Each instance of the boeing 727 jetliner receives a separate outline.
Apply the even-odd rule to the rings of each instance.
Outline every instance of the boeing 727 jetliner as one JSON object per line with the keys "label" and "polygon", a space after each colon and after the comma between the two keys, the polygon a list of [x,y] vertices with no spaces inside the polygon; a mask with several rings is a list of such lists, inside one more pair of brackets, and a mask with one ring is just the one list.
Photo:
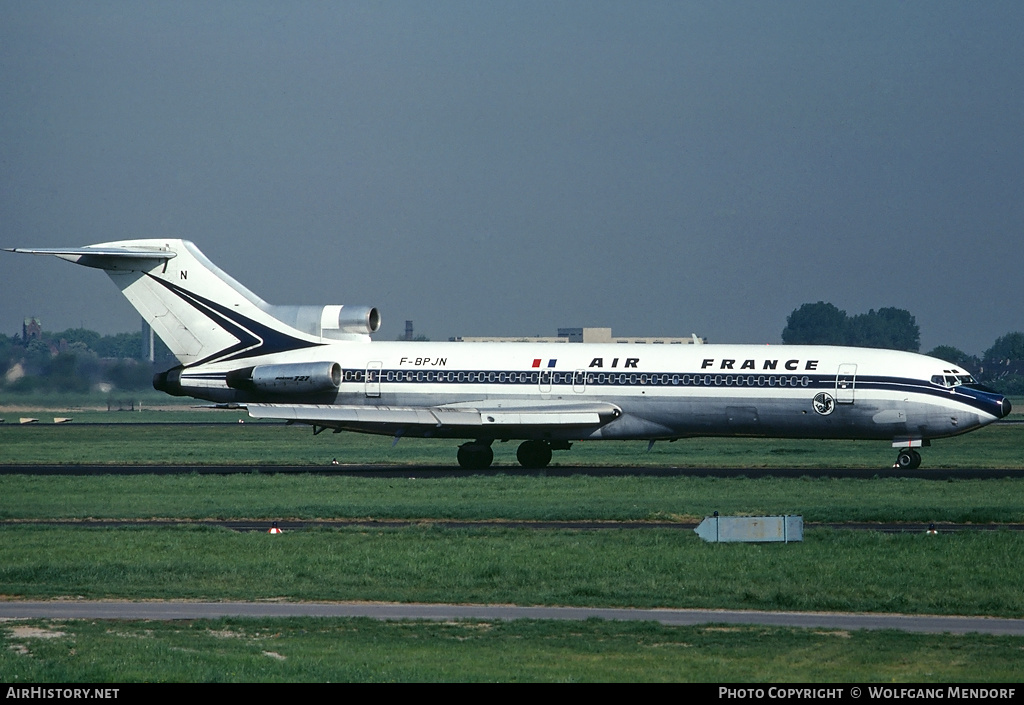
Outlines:
{"label": "boeing 727 jetliner", "polygon": [[907,469],[920,466],[919,448],[933,440],[969,432],[1006,416],[1012,407],[1004,396],[977,384],[968,372],[941,360],[909,352],[824,346],[370,342],[381,321],[376,308],[341,306],[282,306],[268,304],[218,268],[189,241],[148,239],[120,241],[68,249],[13,249],[9,251],[54,256],[106,272],[181,363],[154,377],[154,387],[169,394],[246,407],[250,416],[312,425],[315,434],[327,429],[415,437],[467,439],[458,449],[458,463],[465,468],[482,469],[491,466],[493,441],[520,440],[517,456],[522,466],[538,468],[549,464],[553,450],[567,450],[575,440],[619,439],[670,440],[688,437],[715,436],[879,440],[899,449],[896,464]]}

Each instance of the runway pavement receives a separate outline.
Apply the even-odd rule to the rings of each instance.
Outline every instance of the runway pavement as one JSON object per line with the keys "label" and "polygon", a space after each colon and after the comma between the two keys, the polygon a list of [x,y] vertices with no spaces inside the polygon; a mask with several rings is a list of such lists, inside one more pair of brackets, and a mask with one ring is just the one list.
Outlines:
{"label": "runway pavement", "polygon": [[[427,518],[411,519],[371,519],[338,518],[310,520],[281,520],[276,522],[282,531],[300,531],[313,528],[337,528],[351,526],[370,528],[399,528],[421,525],[460,529],[473,528],[485,528],[552,530],[640,530],[661,529],[693,531],[699,524],[694,522],[632,521],[533,521],[489,519],[485,520],[447,520]],[[184,525],[218,527],[240,532],[264,532],[269,530],[272,519],[226,520],[170,518],[155,519],[14,519],[0,520],[0,526],[56,526],[76,528],[108,528],[134,526],[162,527]],[[805,531],[823,528],[890,533],[922,533],[929,530],[945,533],[968,531],[1024,531],[1024,523],[981,524],[872,522],[804,522]]]}
{"label": "runway pavement", "polygon": [[596,618],[609,620],[654,621],[667,625],[684,626],[707,624],[756,625],[847,630],[888,629],[910,632],[963,634],[972,632],[994,635],[1024,636],[1024,619],[946,616],[922,616],[882,614],[666,609],[631,609],[486,605],[366,603],[302,603],[73,601],[31,602],[0,602],[0,619],[40,619],[173,620],[212,619],[223,617],[366,617],[384,620],[503,620],[526,619],[581,620]]}
{"label": "runway pavement", "polygon": [[463,477],[492,474],[557,477],[579,475],[593,476],[710,477],[846,478],[863,479],[898,477],[936,480],[969,479],[1024,478],[1024,470],[989,468],[961,469],[831,468],[695,468],[671,467],[551,467],[540,469],[527,469],[516,466],[497,466],[485,471],[465,470],[451,466],[319,465],[84,465],[75,464],[42,465],[0,465],[0,475],[18,474],[41,475],[93,475],[100,474],[133,475],[205,474],[216,475],[245,474],[310,474],[386,478],[418,478]]}

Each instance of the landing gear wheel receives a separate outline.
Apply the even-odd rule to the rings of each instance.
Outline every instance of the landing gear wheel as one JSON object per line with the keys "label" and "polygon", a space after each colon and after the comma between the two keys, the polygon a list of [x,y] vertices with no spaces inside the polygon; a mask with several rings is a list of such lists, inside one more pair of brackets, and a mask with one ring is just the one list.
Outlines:
{"label": "landing gear wheel", "polygon": [[896,466],[901,469],[916,469],[920,466],[922,459],[920,453],[913,449],[908,448],[900,451],[897,457]]}
{"label": "landing gear wheel", "polygon": [[460,446],[458,450],[457,457],[460,466],[465,469],[474,470],[480,470],[487,469],[491,464],[493,460],[493,451],[490,446],[482,443],[467,443]]}
{"label": "landing gear wheel", "polygon": [[550,444],[544,441],[526,441],[521,444],[517,450],[517,458],[519,462],[523,467],[532,469],[543,468],[547,466],[550,462],[552,457],[552,448]]}

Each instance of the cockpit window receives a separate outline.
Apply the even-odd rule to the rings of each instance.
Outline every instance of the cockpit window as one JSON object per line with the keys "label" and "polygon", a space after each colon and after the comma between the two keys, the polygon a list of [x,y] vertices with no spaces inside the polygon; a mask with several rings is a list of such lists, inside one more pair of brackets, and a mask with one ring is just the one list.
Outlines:
{"label": "cockpit window", "polygon": [[949,388],[961,385],[970,384],[977,384],[976,380],[971,375],[965,374],[947,374],[945,375],[933,375],[930,381],[934,384]]}

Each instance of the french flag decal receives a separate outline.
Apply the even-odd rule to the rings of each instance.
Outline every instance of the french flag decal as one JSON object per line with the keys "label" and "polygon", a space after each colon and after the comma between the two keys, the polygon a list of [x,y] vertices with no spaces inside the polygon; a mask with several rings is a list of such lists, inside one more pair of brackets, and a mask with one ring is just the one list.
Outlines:
{"label": "french flag decal", "polygon": [[[549,359],[547,362],[547,368],[554,368],[556,365],[557,359]],[[534,359],[532,365],[533,368],[537,368],[541,367],[542,359]]]}

